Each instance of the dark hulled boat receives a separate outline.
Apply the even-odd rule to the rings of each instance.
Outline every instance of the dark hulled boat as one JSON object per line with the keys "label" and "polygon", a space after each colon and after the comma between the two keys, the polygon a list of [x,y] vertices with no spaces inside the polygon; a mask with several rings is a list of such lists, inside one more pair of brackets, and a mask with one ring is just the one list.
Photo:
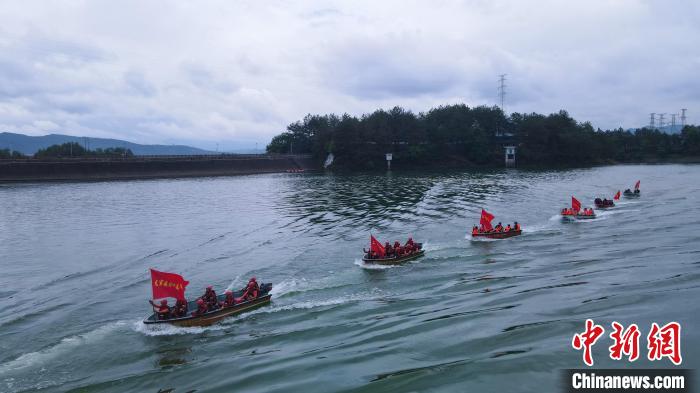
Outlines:
{"label": "dark hulled boat", "polygon": [[624,196],[627,198],[636,198],[640,197],[641,194],[639,190],[632,191],[628,189],[623,192],[623,196]]}
{"label": "dark hulled boat", "polygon": [[[260,285],[259,295],[256,299],[240,303],[230,307],[224,307],[210,311],[200,316],[192,316],[191,312],[197,309],[196,301],[192,301],[188,302],[188,316],[179,318],[159,319],[155,313],[151,314],[143,320],[143,323],[149,325],[168,324],[181,327],[208,326],[220,321],[225,318],[232,316],[269,304],[271,300],[271,295],[272,283],[266,283]],[[234,297],[242,297],[244,290],[234,292]],[[225,293],[216,297],[221,302],[225,301]]]}
{"label": "dark hulled boat", "polygon": [[419,250],[410,254],[399,257],[381,258],[371,258],[363,257],[363,262],[370,264],[391,265],[395,265],[399,264],[422,257],[426,253],[422,248],[422,243],[415,243]]}
{"label": "dark hulled boat", "polygon": [[596,208],[610,208],[615,206],[615,204],[613,200],[604,199],[596,198],[594,201]]}
{"label": "dark hulled boat", "polygon": [[521,235],[523,230],[519,229],[520,230],[515,230],[505,231],[499,232],[495,231],[480,233],[472,233],[472,237],[475,238],[484,237],[482,238],[501,239],[508,238]]}

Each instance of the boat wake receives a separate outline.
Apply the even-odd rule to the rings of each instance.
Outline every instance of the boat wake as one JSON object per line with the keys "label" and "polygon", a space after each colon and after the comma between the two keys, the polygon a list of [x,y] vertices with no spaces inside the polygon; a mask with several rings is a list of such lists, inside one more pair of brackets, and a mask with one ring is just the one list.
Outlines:
{"label": "boat wake", "polygon": [[0,365],[0,376],[32,366],[44,364],[68,352],[75,351],[78,347],[95,344],[110,334],[124,326],[129,322],[125,321],[117,321],[102,326],[88,332],[64,338],[58,343],[38,351],[24,354],[15,359]]}
{"label": "boat wake", "polygon": [[543,225],[534,225],[523,228],[523,235],[528,235],[548,233],[557,233],[561,232],[561,230],[552,226],[550,223]]}
{"label": "boat wake", "polygon": [[133,330],[144,335],[153,337],[162,336],[185,335],[196,335],[214,331],[219,331],[224,330],[239,322],[256,315],[269,314],[279,312],[299,310],[305,310],[323,307],[333,306],[362,301],[376,300],[377,294],[368,294],[343,296],[335,298],[320,300],[312,300],[288,304],[278,305],[274,304],[239,315],[228,318],[214,325],[202,327],[180,327],[166,324],[150,325],[144,325],[141,319],[133,323]]}
{"label": "boat wake", "polygon": [[361,259],[355,259],[354,264],[364,269],[369,270],[383,270],[395,268],[402,266],[403,265],[385,265],[366,263]]}
{"label": "boat wake", "polygon": [[142,320],[133,321],[133,330],[144,335],[153,337],[162,336],[184,335],[191,334],[202,334],[209,331],[216,331],[225,329],[230,322],[239,318],[240,317],[232,317],[226,320],[227,324],[221,323],[204,327],[182,327],[166,324],[162,324],[148,325],[144,324]]}

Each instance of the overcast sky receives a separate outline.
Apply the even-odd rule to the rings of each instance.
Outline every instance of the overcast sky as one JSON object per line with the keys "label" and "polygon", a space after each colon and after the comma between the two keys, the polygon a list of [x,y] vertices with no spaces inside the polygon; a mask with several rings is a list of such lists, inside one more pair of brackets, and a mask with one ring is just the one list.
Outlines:
{"label": "overcast sky", "polygon": [[630,0],[602,1],[308,1],[97,1],[5,1],[0,2],[0,130],[38,135],[53,133],[120,138],[142,143],[188,143],[207,148],[263,145],[290,123],[309,113],[343,113],[360,114],[398,105],[419,112],[441,104],[497,105],[497,75],[507,73],[506,111],[550,113],[565,108],[577,119],[604,128],[646,125],[650,112],[674,113],[688,107],[689,123],[700,121],[700,1],[652,1]]}

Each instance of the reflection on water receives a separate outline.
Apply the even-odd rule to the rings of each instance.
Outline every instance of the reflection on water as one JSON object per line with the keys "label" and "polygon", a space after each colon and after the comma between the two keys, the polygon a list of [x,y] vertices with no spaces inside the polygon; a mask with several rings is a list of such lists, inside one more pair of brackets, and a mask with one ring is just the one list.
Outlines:
{"label": "reflection on water", "polygon": [[[0,289],[0,391],[156,391],[165,387],[203,391],[325,392],[332,391],[538,391],[558,383],[558,369],[581,367],[580,354],[570,350],[570,339],[587,317],[607,325],[612,319],[640,325],[677,320],[683,325],[684,368],[698,367],[698,316],[700,233],[678,227],[678,217],[683,217],[686,229],[699,225],[700,166],[624,166],[558,171],[497,170],[484,172],[274,175],[120,182],[0,185]],[[207,328],[149,328],[139,322],[149,311],[149,267],[182,273],[190,282],[188,296],[198,296],[208,284],[220,289],[241,287],[251,275],[273,283],[273,304]],[[412,237],[425,243],[426,256],[401,266],[366,266],[360,259],[371,232],[383,241]],[[643,198],[622,202],[591,222],[563,224],[557,214],[573,194],[586,205],[642,179]],[[481,207],[495,214],[497,221],[522,223],[524,236],[503,240],[472,241],[467,232],[478,221]],[[596,366],[611,368],[622,366],[605,356],[606,347],[595,348]],[[664,367],[639,360],[637,367]],[[673,203],[661,203],[673,189]],[[646,228],[664,229],[665,237]]]}

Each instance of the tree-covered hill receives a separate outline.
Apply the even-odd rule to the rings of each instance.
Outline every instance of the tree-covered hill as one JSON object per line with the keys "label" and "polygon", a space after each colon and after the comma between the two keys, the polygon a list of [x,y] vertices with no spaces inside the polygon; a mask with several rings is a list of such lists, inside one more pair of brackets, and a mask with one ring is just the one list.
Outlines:
{"label": "tree-covered hill", "polygon": [[268,153],[311,153],[321,163],[329,152],[335,155],[335,166],[351,169],[383,168],[385,164],[385,153],[392,153],[395,167],[489,165],[502,166],[504,158],[503,145],[512,143],[518,146],[517,157],[519,165],[580,165],[610,162],[628,162],[675,157],[700,155],[700,128],[687,125],[680,134],[669,135],[656,130],[642,129],[632,132],[621,129],[605,131],[593,128],[589,122],[577,122],[566,111],[545,115],[534,113],[525,114],[514,113],[507,117],[498,107],[470,107],[461,104],[442,106],[417,114],[399,107],[387,111],[381,110],[358,117],[347,115],[307,115],[304,119],[290,124],[285,132],[274,137],[267,147]]}

